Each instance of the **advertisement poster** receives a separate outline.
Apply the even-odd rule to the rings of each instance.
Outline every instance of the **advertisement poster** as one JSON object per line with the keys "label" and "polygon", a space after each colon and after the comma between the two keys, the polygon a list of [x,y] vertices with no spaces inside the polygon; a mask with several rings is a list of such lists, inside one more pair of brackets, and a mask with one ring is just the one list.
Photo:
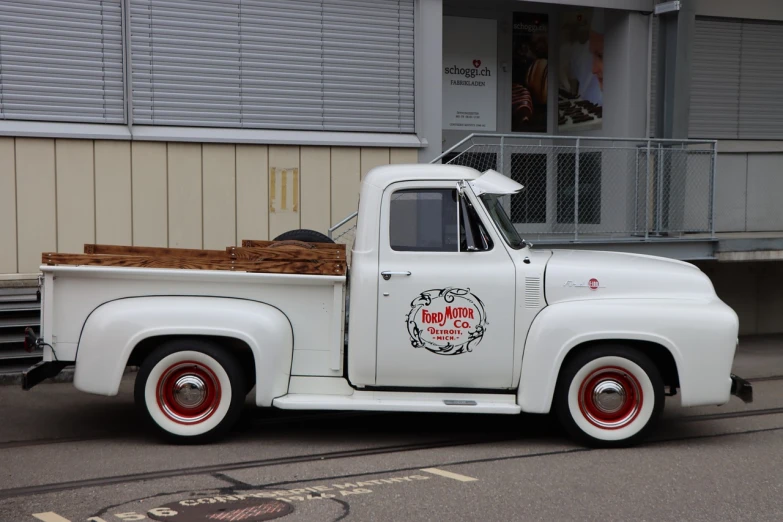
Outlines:
{"label": "advertisement poster", "polygon": [[547,132],[547,95],[548,49],[548,16],[544,14],[536,14],[517,12],[513,13],[512,99],[512,132]]}
{"label": "advertisement poster", "polygon": [[558,130],[598,130],[602,128],[603,88],[604,10],[600,8],[582,8],[563,12],[561,16],[560,39],[560,55],[558,77]]}
{"label": "advertisement poster", "polygon": [[443,129],[473,131],[495,131],[497,111],[497,22],[493,20],[456,17],[444,17],[443,26]]}

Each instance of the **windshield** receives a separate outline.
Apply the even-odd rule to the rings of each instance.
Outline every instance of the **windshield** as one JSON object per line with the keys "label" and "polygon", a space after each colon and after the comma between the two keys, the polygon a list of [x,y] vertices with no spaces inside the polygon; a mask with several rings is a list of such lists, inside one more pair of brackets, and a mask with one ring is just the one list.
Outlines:
{"label": "windshield", "polygon": [[501,203],[498,195],[488,194],[483,194],[480,197],[490,216],[500,231],[505,241],[514,249],[520,249],[525,246],[525,242],[519,235],[503,207]]}

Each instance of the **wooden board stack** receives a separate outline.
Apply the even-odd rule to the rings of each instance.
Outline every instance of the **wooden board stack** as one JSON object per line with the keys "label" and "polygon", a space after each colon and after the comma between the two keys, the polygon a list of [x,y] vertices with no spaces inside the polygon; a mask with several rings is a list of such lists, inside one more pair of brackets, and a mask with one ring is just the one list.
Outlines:
{"label": "wooden board stack", "polygon": [[224,250],[213,250],[85,244],[84,254],[42,253],[42,263],[50,266],[61,265],[119,267],[241,271],[245,272],[345,276],[347,268],[345,244],[321,243],[307,243],[299,241],[272,241],[242,240],[242,247],[228,247]]}

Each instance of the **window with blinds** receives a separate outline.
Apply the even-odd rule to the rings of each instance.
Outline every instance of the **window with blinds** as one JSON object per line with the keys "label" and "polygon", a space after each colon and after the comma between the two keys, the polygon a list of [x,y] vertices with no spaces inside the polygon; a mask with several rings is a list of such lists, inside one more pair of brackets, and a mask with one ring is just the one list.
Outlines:
{"label": "window with blinds", "polygon": [[783,139],[783,105],[780,101],[780,86],[783,80],[783,24],[743,20],[696,18],[692,63],[691,100],[689,122],[689,135],[694,138]]}
{"label": "window with blinds", "polygon": [[0,118],[10,120],[33,120],[74,122],[125,123],[123,64],[122,12],[120,0],[3,0],[0,4]]}
{"label": "window with blinds", "polygon": [[132,0],[130,5],[132,53],[132,111],[135,124],[410,133],[414,132],[413,0],[296,0],[276,1],[254,0]]}

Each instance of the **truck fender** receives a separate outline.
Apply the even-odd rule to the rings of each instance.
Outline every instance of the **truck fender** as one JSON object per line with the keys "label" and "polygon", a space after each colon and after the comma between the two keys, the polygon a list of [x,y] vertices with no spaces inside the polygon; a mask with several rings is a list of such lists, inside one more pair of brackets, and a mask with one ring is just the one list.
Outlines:
{"label": "truck fender", "polygon": [[83,326],[77,350],[74,386],[84,392],[112,396],[118,393],[121,379],[132,351],[142,340],[159,336],[215,336],[235,338],[247,344],[253,352],[256,375],[256,403],[260,406],[270,406],[274,398],[287,393],[293,352],[293,332],[288,318],[277,308],[255,301],[226,298],[178,296],[157,296],[120,299],[103,304],[92,312]]}
{"label": "truck fender", "polygon": [[687,332],[687,324],[684,329],[672,320],[669,327],[662,327],[670,317],[687,317],[690,305],[664,300],[644,300],[609,299],[575,301],[555,304],[542,310],[531,325],[523,355],[521,375],[517,399],[522,411],[532,413],[549,413],[561,366],[569,352],[574,348],[588,342],[617,340],[644,341],[661,345],[671,353],[681,377],[681,387],[684,398],[688,391],[689,380],[683,378],[683,360],[681,350],[669,333]]}

